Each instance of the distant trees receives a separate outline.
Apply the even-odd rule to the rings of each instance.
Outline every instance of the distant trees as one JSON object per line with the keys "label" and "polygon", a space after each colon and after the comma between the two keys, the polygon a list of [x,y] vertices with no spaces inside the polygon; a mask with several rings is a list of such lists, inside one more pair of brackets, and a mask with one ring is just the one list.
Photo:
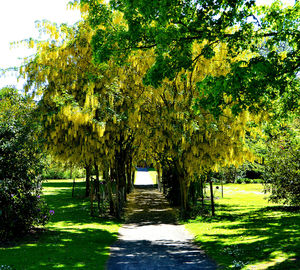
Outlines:
{"label": "distant trees", "polygon": [[0,238],[4,239],[25,233],[34,225],[43,225],[48,221],[49,217],[48,209],[41,197],[41,179],[38,174],[41,173],[41,152],[36,138],[38,127],[34,121],[33,112],[35,105],[31,99],[18,94],[17,90],[12,88],[4,88],[0,90]]}
{"label": "distant trees", "polygon": [[299,135],[300,121],[299,117],[294,117],[287,123],[282,123],[276,132],[278,134],[273,135],[266,144],[266,150],[264,172],[264,181],[266,190],[271,193],[270,200],[277,203],[282,203],[288,205],[300,206],[300,137]]}

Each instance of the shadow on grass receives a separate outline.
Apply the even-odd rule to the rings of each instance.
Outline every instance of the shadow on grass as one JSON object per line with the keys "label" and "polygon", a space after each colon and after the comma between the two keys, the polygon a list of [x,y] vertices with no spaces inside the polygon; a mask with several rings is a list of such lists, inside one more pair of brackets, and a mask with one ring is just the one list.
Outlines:
{"label": "shadow on grass", "polygon": [[[225,268],[230,266],[235,259],[237,263],[236,269],[242,268],[243,265],[259,263],[265,261],[272,262],[276,265],[266,265],[264,269],[300,269],[300,222],[299,209],[287,207],[270,206],[254,210],[250,207],[248,212],[243,213],[239,212],[242,209],[237,206],[219,205],[220,215],[213,218],[209,217],[203,219],[204,222],[211,222],[215,223],[214,228],[216,231],[225,229],[228,233],[204,234],[207,239],[212,238],[206,242],[199,240],[199,245],[203,246],[217,261],[221,261]],[[275,263],[278,252],[286,254],[287,259]]]}
{"label": "shadow on grass", "polygon": [[76,196],[72,198],[72,182],[62,181],[57,182],[51,181],[44,183],[44,187],[47,187],[45,198],[50,208],[55,212],[45,230],[41,229],[36,231],[36,233],[28,235],[9,246],[0,247],[0,265],[8,265],[14,267],[13,269],[53,269],[57,268],[72,269],[103,269],[108,256],[109,248],[112,243],[117,240],[116,227],[111,230],[109,226],[117,226],[119,223],[112,220],[90,217],[89,212],[89,203],[88,198],[84,198],[84,182],[77,183],[76,192]]}
{"label": "shadow on grass", "polygon": [[33,240],[26,239],[17,246],[11,248],[1,249],[0,264],[4,265],[8,265],[16,269],[52,269],[56,268],[73,269],[79,268],[86,269],[103,269],[108,256],[109,244],[115,241],[117,237],[117,234],[112,234],[105,230],[97,229],[83,229],[79,232],[63,231],[48,231],[41,233],[39,239]]}
{"label": "shadow on grass", "polygon": [[52,188],[51,193],[44,196],[49,207],[55,211],[55,215],[51,217],[51,222],[56,222],[75,223],[81,225],[87,223],[98,223],[102,225],[107,223],[110,224],[114,220],[110,220],[107,218],[91,217],[89,213],[90,213],[90,203],[89,198],[85,198],[85,182],[77,182],[75,189],[74,197],[72,197],[72,182],[67,182],[62,180],[62,182],[52,182],[50,181],[43,184],[44,187],[48,188]]}

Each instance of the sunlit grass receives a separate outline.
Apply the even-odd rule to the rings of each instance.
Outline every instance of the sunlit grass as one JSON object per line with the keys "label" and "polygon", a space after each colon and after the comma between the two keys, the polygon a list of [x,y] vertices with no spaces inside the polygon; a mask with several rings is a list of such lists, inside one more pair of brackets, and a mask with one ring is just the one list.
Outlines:
{"label": "sunlit grass", "polygon": [[196,242],[217,262],[226,269],[300,269],[299,254],[300,256],[300,216],[299,212],[293,212],[274,204],[268,203],[267,199],[267,195],[262,192],[262,186],[259,184],[232,184],[224,186],[224,197],[222,200],[220,190],[216,191],[215,196],[220,198],[216,200],[217,215],[215,218],[209,217],[199,217],[194,220],[190,220],[185,227],[196,236]]}
{"label": "sunlit grass", "polygon": [[75,195],[72,199],[72,180],[50,180],[44,183],[44,195],[49,205],[55,212],[50,221],[46,226],[46,231],[38,233],[32,234],[28,236],[9,247],[0,247],[0,265],[8,265],[18,269],[54,269],[58,268],[69,269],[104,269],[106,261],[109,255],[109,246],[116,240],[118,231],[120,224],[115,222],[98,218],[93,218],[89,216],[89,203],[88,199],[83,198],[84,192],[84,181],[76,181]]}
{"label": "sunlit grass", "polygon": [[150,176],[153,183],[153,184],[157,184],[157,172],[153,170],[148,170],[148,172]]}

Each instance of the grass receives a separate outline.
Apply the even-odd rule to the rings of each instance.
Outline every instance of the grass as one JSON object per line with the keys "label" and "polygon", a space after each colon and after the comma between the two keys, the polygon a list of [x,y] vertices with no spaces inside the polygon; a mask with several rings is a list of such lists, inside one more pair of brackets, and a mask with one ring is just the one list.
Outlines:
{"label": "grass", "polygon": [[153,184],[157,184],[157,172],[154,170],[150,170],[149,168],[148,172],[150,176],[153,183]]}
{"label": "grass", "polygon": [[93,218],[89,216],[89,201],[83,198],[84,192],[84,181],[76,182],[76,190],[74,199],[71,195],[72,180],[50,180],[44,183],[44,195],[49,205],[55,212],[50,221],[46,226],[44,231],[37,232],[29,235],[23,239],[8,247],[0,247],[0,265],[8,265],[16,269],[104,269],[107,260],[109,255],[109,247],[117,238],[117,234],[120,224],[115,222],[98,218]]}
{"label": "grass", "polygon": [[[216,200],[217,217],[199,217],[194,220],[188,221],[185,225],[187,229],[195,235],[197,244],[224,269],[300,269],[300,217],[299,210],[289,208],[269,203],[266,199],[266,195],[262,193],[262,186],[259,184],[229,184],[224,186],[224,198]],[[219,191],[215,195],[221,197]]]}
{"label": "grass", "polygon": [[[224,198],[216,200],[217,217],[199,217],[186,223],[186,228],[196,235],[196,241],[223,269],[267,269],[271,270],[280,269],[300,269],[300,216],[299,212],[273,204],[267,203],[266,195],[261,192],[262,188],[261,184],[230,184],[224,186]],[[84,189],[84,181],[76,182],[75,198],[71,197],[72,180],[50,180],[44,184],[44,195],[51,209],[55,210],[55,214],[47,225],[45,231],[33,233],[11,246],[0,247],[0,265],[8,265],[16,269],[104,269],[109,253],[109,247],[117,238],[117,234],[120,224],[112,221],[89,217],[89,200],[83,199]],[[215,195],[220,198],[219,189]]]}

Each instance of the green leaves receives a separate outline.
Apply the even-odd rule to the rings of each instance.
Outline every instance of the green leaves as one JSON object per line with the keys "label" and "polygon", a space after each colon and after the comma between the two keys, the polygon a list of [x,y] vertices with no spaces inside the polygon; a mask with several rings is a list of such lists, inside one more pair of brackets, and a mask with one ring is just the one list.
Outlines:
{"label": "green leaves", "polygon": [[39,147],[38,140],[34,135],[39,133],[35,122],[33,102],[29,99],[21,96],[15,89],[5,88],[0,90],[0,170],[0,204],[2,209],[0,211],[0,236],[2,240],[12,235],[18,235],[30,229],[33,224],[41,224],[36,218],[43,213],[36,211],[41,208],[34,195],[39,192],[40,180],[38,175],[41,171],[42,165],[41,161],[42,155],[40,154],[41,150]]}
{"label": "green leaves", "polygon": [[[281,128],[281,132],[277,135],[277,139],[270,140],[268,144],[268,150],[266,154],[266,164],[264,173],[265,189],[271,192],[270,200],[277,203],[282,202],[283,204],[299,206],[300,204],[300,158],[299,139],[297,136],[293,136],[284,130],[286,129],[297,128],[297,126],[293,127],[290,125],[285,128]],[[296,119],[295,123],[299,123],[299,119]]]}
{"label": "green leaves", "polygon": [[[245,108],[255,110],[259,108],[270,109],[272,102],[287,92],[294,96],[297,91],[294,81],[298,81],[299,63],[299,1],[292,7],[283,8],[277,1],[269,8],[255,7],[255,1],[251,0],[227,1],[182,1],[172,0],[135,1],[127,0],[123,1],[113,0],[111,4],[111,9],[107,6],[100,16],[99,10],[104,9],[103,5],[97,5],[95,1],[90,2],[90,18],[95,27],[103,25],[106,29],[98,30],[93,39],[93,47],[95,60],[99,63],[106,62],[113,59],[120,64],[135,50],[148,50],[155,49],[155,62],[148,70],[144,79],[145,84],[158,87],[165,78],[173,80],[177,74],[183,70],[192,70],[197,57],[192,55],[191,49],[195,43],[208,42],[202,49],[201,55],[207,59],[212,59],[215,55],[215,49],[223,43],[227,43],[228,51],[228,60],[231,65],[232,70],[225,76],[206,79],[196,85],[203,95],[203,100],[199,100],[195,103],[209,109],[216,116],[220,114],[220,105],[224,105],[223,94],[232,95],[234,103],[234,111],[238,113]],[[105,20],[109,22],[116,11],[121,12],[128,27],[111,27]],[[281,108],[294,108],[298,101],[294,99],[294,105],[287,99],[283,99],[289,103]],[[236,57],[246,60],[241,63]]]}
{"label": "green leaves", "polygon": [[215,53],[212,47],[207,44],[206,44],[202,50],[202,54],[206,59],[210,59],[215,56]]}

